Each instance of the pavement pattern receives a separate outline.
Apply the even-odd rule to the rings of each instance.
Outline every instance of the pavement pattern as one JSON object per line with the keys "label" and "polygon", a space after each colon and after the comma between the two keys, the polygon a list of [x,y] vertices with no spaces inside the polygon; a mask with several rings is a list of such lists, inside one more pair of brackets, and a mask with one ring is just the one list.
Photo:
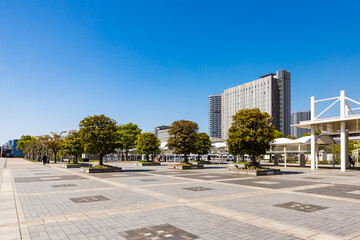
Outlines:
{"label": "pavement pattern", "polygon": [[152,240],[175,239],[183,240],[200,239],[308,239],[316,240],[347,239],[360,240],[360,171],[349,171],[342,173],[337,169],[320,169],[314,172],[307,168],[281,168],[282,175],[259,177],[227,174],[227,165],[210,165],[198,170],[169,170],[166,165],[150,167],[140,167],[128,162],[110,163],[122,167],[124,171],[119,173],[93,174],[82,173],[79,169],[64,169],[61,164],[42,165],[22,159],[10,158],[0,158],[0,240],[21,239],[43,240],[48,239],[125,239],[130,240],[147,239]]}

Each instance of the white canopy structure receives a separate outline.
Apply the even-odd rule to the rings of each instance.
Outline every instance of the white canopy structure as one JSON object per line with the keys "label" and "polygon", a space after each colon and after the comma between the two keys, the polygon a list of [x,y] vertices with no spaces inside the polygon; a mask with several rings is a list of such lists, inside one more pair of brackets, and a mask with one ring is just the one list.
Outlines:
{"label": "white canopy structure", "polygon": [[[294,140],[286,138],[280,138],[274,139],[271,143],[271,145],[292,145],[307,144],[311,144],[311,136],[306,136]],[[334,139],[331,137],[327,135],[318,135],[314,137],[317,144],[334,144],[336,143]]]}
{"label": "white canopy structure", "polygon": [[[360,110],[359,107],[351,109],[349,102],[351,102],[360,105],[360,102],[350,99],[345,96],[345,91],[341,91],[339,97],[335,97],[326,99],[318,100],[315,101],[315,97],[311,97],[311,120],[307,121],[303,121],[298,124],[291,125],[295,127],[311,129],[311,153],[312,159],[315,159],[316,152],[315,139],[315,130],[329,131],[333,132],[340,131],[341,149],[341,171],[345,171],[348,161],[348,131],[360,131],[360,115],[355,115],[353,111]],[[340,102],[340,116],[336,117],[323,119],[318,119],[322,115],[338,102]],[[318,115],[316,117],[315,110],[315,104],[319,102],[330,101],[332,100],[336,100]],[[315,163],[313,160],[311,164],[311,169],[315,171]],[[350,111],[352,115],[348,115]]]}
{"label": "white canopy structure", "polygon": [[[286,167],[287,161],[287,154],[293,153],[298,154],[300,154],[309,153],[309,149],[308,147],[311,143],[311,136],[305,136],[294,140],[286,138],[278,138],[273,140],[270,144],[270,151],[268,151],[268,153],[273,154],[284,154],[285,156],[284,166]],[[315,141],[317,146],[320,145],[329,145],[336,144],[335,140],[331,137],[326,135],[317,135],[319,136],[315,136]],[[311,162],[316,162],[316,169],[318,166],[318,158],[316,158],[316,160]],[[305,162],[303,163],[304,165],[302,166],[305,166]]]}

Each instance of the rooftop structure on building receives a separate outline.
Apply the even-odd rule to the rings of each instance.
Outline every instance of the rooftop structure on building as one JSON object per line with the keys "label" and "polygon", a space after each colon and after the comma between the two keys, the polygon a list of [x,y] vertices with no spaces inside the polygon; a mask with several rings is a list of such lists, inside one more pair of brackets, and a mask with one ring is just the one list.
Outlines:
{"label": "rooftop structure on building", "polygon": [[226,139],[230,127],[232,122],[232,116],[239,110],[249,108],[247,109],[259,108],[261,112],[266,112],[273,117],[272,123],[276,129],[286,135],[290,135],[291,95],[291,80],[290,82],[291,75],[289,71],[283,70],[279,70],[276,74],[272,73],[262,76],[257,80],[233,87],[225,90],[221,95],[222,102],[221,105],[222,112],[221,113],[222,122],[221,129],[222,133],[221,138]]}

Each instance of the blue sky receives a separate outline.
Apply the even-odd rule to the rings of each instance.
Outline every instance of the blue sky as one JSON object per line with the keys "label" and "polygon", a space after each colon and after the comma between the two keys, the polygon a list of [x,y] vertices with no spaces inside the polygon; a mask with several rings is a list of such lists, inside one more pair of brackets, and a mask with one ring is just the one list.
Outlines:
{"label": "blue sky", "polygon": [[360,101],[360,32],[359,1],[165,1],[27,1],[5,0],[0,2],[0,73],[2,113],[0,119],[0,143],[25,134],[40,135],[55,131],[77,129],[79,121],[87,115],[104,114],[122,123],[135,122],[146,132],[157,125],[170,124],[175,120],[186,119],[198,122],[201,131],[208,131],[208,95],[221,93],[224,89],[257,79],[262,75],[284,68],[292,73],[292,111],[309,110],[311,95],[321,98],[337,96],[340,90],[346,90],[347,96]]}

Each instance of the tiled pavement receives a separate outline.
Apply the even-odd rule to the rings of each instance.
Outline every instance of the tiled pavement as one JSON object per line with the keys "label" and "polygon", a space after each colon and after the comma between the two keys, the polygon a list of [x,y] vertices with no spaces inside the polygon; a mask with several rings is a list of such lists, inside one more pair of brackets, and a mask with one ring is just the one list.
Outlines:
{"label": "tiled pavement", "polygon": [[321,170],[313,172],[304,168],[290,168],[288,174],[275,176],[253,177],[228,175],[226,165],[214,166],[200,170],[177,171],[168,170],[166,166],[148,167],[136,167],[130,163],[114,163],[122,166],[125,171],[120,173],[100,174],[85,174],[76,169],[65,169],[57,165],[45,166],[20,159],[0,159],[0,239],[126,239],[130,240],[141,239],[319,239],[360,239],[360,211],[357,210],[360,205],[360,172],[352,171],[341,173],[337,170]]}

